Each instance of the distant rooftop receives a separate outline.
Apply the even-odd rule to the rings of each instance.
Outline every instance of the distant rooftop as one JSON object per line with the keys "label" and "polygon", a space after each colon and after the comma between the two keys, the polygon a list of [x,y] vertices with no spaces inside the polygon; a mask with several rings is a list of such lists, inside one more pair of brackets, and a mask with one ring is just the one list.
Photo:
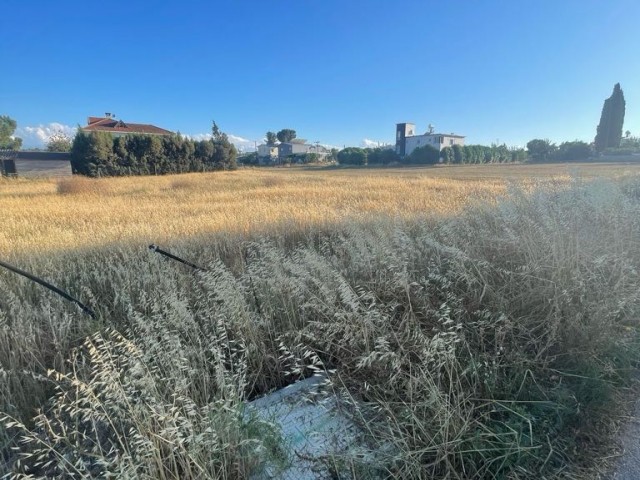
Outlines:
{"label": "distant rooftop", "polygon": [[80,129],[86,132],[99,131],[112,133],[133,134],[168,135],[172,135],[174,132],[153,125],[147,124],[131,123],[116,119],[110,114],[106,114],[106,117],[88,117],[87,125]]}
{"label": "distant rooftop", "polygon": [[466,138],[465,136],[459,135],[452,133],[428,133],[428,132],[423,134],[417,135],[412,135],[415,136],[441,136],[457,138]]}

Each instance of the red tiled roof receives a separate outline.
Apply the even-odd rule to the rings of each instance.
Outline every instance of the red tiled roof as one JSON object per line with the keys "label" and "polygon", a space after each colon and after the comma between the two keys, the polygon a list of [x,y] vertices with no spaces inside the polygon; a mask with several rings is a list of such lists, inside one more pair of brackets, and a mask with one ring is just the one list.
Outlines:
{"label": "red tiled roof", "polygon": [[169,135],[174,134],[171,131],[147,124],[126,123],[121,120],[108,117],[101,118],[99,117],[89,117],[87,125],[81,128],[85,132],[100,131],[114,133],[146,134]]}

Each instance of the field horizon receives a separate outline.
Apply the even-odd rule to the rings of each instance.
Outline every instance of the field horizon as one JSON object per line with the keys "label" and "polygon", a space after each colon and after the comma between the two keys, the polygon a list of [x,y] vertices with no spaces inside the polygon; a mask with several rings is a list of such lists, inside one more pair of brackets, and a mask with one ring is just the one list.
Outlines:
{"label": "field horizon", "polygon": [[80,176],[64,179],[4,179],[0,181],[0,203],[3,209],[4,227],[0,233],[0,251],[10,258],[18,254],[41,253],[122,245],[169,244],[190,237],[213,234],[250,236],[284,228],[304,231],[351,221],[367,221],[380,216],[403,219],[419,216],[448,216],[456,213],[471,202],[493,201],[514,185],[529,189],[551,182],[567,183],[573,178],[611,178],[640,172],[640,164],[573,164],[522,164],[384,168],[247,168],[229,172],[195,173],[158,176],[92,179]]}

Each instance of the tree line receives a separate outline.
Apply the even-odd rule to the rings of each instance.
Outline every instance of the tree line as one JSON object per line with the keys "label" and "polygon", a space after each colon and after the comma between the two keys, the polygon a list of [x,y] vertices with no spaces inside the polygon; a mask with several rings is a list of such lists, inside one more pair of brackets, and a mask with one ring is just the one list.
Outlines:
{"label": "tree line", "polygon": [[409,155],[402,157],[391,148],[365,148],[349,147],[337,152],[337,159],[340,164],[347,165],[387,165],[391,164],[422,165],[432,165],[440,163],[451,164],[468,164],[503,163],[525,161],[527,157],[526,151],[521,148],[510,147],[503,145],[482,146],[484,145],[447,146],[441,150],[429,145],[415,148]]}
{"label": "tree line", "polygon": [[228,139],[227,135],[221,132],[217,125],[213,122],[211,139],[196,141],[180,135],[163,136],[147,135],[130,135],[115,137],[105,132],[94,132],[88,133],[80,131],[76,134],[71,147],[71,161],[73,172],[89,176],[111,176],[163,174],[235,169],[237,153],[235,147]]}
{"label": "tree line", "polygon": [[[122,137],[114,137],[108,133],[87,133],[79,131],[72,141],[62,133],[54,134],[46,147],[50,151],[71,151],[73,169],[77,173],[93,176],[145,175],[217,170],[236,168],[237,151],[213,121],[211,140],[196,141],[179,135],[164,137],[144,135],[130,135]],[[449,164],[475,164],[532,161],[576,161],[588,159],[595,154],[626,154],[640,151],[640,139],[631,136],[629,131],[622,135],[626,106],[623,92],[619,83],[614,86],[612,94],[604,102],[594,142],[590,144],[581,141],[565,142],[557,145],[546,139],[534,139],[528,142],[526,150],[521,148],[511,148],[504,145],[458,145],[448,146],[440,150],[429,145],[417,148],[405,157],[400,157],[392,148],[365,148],[349,147],[340,151],[334,150],[329,158],[345,165],[380,165],[399,164],[428,165],[440,163]],[[23,141],[14,135],[17,126],[16,121],[5,115],[0,115],[0,149],[19,150]],[[266,144],[274,145],[276,141],[289,142],[298,137],[294,129],[285,128],[276,133],[271,131],[266,133]],[[304,163],[317,160],[312,155],[290,160]],[[257,163],[257,154],[244,159],[246,164]]]}

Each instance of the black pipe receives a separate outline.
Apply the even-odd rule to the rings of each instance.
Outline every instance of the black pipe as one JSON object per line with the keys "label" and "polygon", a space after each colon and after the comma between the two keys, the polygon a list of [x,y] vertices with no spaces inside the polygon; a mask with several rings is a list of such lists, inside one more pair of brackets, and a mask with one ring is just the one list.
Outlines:
{"label": "black pipe", "polygon": [[0,266],[1,266],[13,272],[23,276],[45,287],[66,299],[76,304],[88,315],[95,320],[95,313],[88,307],[78,300],[51,284],[31,274],[4,262],[0,261]]}
{"label": "black pipe", "polygon": [[148,246],[150,250],[161,254],[169,258],[184,264],[194,269],[201,271],[206,271],[206,269],[180,258],[160,248],[156,244],[152,244]]}
{"label": "black pipe", "polygon": [[[207,270],[192,263],[178,257],[166,251],[161,249],[155,244],[149,245],[149,249],[193,268],[200,271],[206,272]],[[249,275],[249,279],[251,286],[254,298],[255,303],[259,314],[262,315],[261,305],[256,293],[254,283],[251,275]],[[247,258],[245,253],[245,266],[247,263]]]}

